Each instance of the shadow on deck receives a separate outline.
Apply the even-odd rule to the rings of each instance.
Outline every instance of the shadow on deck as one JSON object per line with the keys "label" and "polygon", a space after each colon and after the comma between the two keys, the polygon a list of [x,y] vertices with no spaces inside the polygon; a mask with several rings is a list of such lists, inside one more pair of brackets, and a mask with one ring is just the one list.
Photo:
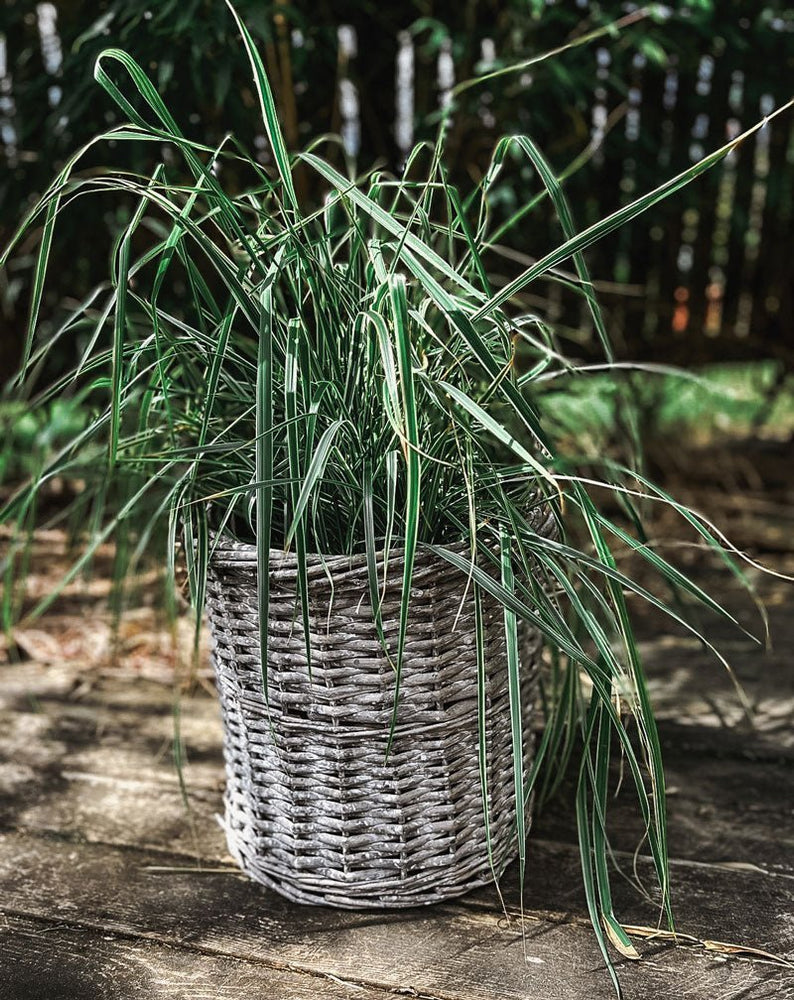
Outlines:
{"label": "shadow on deck", "polygon": [[[494,891],[478,891],[455,903],[395,913],[354,913],[296,906],[241,877],[230,863],[218,823],[223,779],[220,723],[214,699],[203,690],[181,699],[181,718],[190,809],[186,810],[171,759],[173,735],[173,675],[107,661],[104,667],[66,656],[43,634],[19,638],[30,659],[0,666],[0,994],[13,1000],[239,999],[324,997],[374,1000],[396,994],[445,1000],[599,1000],[613,995],[590,928],[581,883],[570,788],[536,822],[528,847],[528,879],[522,918],[515,870],[503,880],[507,918]],[[729,681],[699,646],[647,616],[640,622],[666,750],[674,901],[682,944],[648,937],[659,908],[619,876],[615,880],[615,909],[623,921],[637,927],[642,963],[621,961],[619,973],[627,998],[794,998],[794,942],[794,673],[791,668],[791,591],[788,583],[765,583],[778,651],[766,656],[741,638],[725,636],[733,665],[757,712],[754,729],[742,717]],[[626,874],[652,886],[652,869],[641,842],[640,824],[628,788],[610,807],[615,857]],[[776,557],[776,568],[791,573],[792,558]]]}

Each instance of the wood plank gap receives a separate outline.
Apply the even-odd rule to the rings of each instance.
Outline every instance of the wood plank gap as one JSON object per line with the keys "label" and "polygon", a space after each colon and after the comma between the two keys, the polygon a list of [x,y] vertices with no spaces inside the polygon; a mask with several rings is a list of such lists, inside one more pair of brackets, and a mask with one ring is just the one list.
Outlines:
{"label": "wood plank gap", "polygon": [[[0,840],[0,869],[7,910],[63,922],[63,918],[115,933],[116,929],[169,944],[175,939],[183,946],[204,949],[208,954],[252,958],[276,968],[306,968],[341,979],[366,981],[398,991],[406,986],[443,1000],[546,1000],[553,995],[573,1000],[607,1000],[612,995],[589,928],[538,921],[518,927],[480,911],[433,907],[388,914],[298,908],[244,880],[196,879],[181,874],[165,880],[138,876],[139,866],[131,852],[83,843],[74,847],[52,841],[45,850],[39,840],[11,835]],[[631,997],[655,996],[658,1000],[679,1000],[681,977],[686,979],[692,996],[716,996],[736,1000],[758,987],[778,990],[775,1000],[781,1000],[792,977],[787,970],[726,958],[656,940],[642,947],[647,960],[640,964],[619,962]],[[756,929],[740,923],[733,930],[774,952],[786,943],[773,920]],[[568,889],[555,876],[544,890],[567,902]],[[772,912],[782,912],[786,899],[769,899]],[[538,868],[539,879],[547,881],[545,863]],[[157,852],[136,855],[156,862]],[[736,941],[738,936],[710,935]]]}
{"label": "wood plank gap", "polygon": [[[6,917],[70,931],[93,934],[100,937],[109,934],[117,939],[137,943],[151,943],[182,952],[216,958],[231,959],[239,963],[324,981],[355,990],[376,992],[384,996],[393,996],[400,991],[388,984],[343,978],[334,974],[296,963],[279,962],[272,959],[242,955],[233,951],[191,944],[170,936],[142,930],[134,932],[116,925],[106,925],[87,920],[57,918],[5,907],[0,902],[0,915]],[[407,995],[424,1000],[463,1000],[459,995],[442,994],[411,993]]]}
{"label": "wood plank gap", "polygon": [[[516,905],[505,908],[499,904],[499,898],[491,887],[485,887],[456,900],[434,905],[434,912],[476,921],[484,920],[497,927],[505,921],[515,925],[531,924],[576,927],[591,931],[590,919],[570,911],[523,905],[519,911]],[[170,874],[223,875],[247,885],[250,881],[235,865],[221,866],[211,861],[202,866],[194,856],[158,846],[156,853],[191,864],[173,866],[179,871],[169,872],[169,866],[139,864],[140,871],[147,874],[166,876]],[[82,837],[50,831],[26,830],[10,830],[3,832],[20,833],[31,839],[117,850],[127,855],[140,855],[146,849],[135,845],[104,840],[87,841]],[[671,866],[706,871],[712,874],[723,872],[741,876],[779,878],[794,882],[792,875],[767,871],[757,866],[745,867],[739,865],[707,863],[671,858]],[[578,853],[578,846],[533,837],[532,845],[556,853]],[[649,856],[614,850],[616,859],[651,866],[653,861]],[[684,938],[688,937],[701,944],[703,939],[680,925],[678,929]],[[619,872],[614,872],[615,882],[624,881],[639,900],[640,895]],[[737,946],[753,949],[754,943],[749,941],[736,941]],[[239,955],[220,951],[216,953],[243,959]],[[504,896],[508,899],[515,895],[509,888]],[[17,915],[33,918],[33,914],[21,913]],[[163,943],[174,944],[170,939],[164,938]],[[705,954],[695,948],[694,954]],[[5,912],[0,903],[0,912]],[[747,956],[736,956],[745,960]]]}
{"label": "wood plank gap", "polygon": [[121,1000],[145,996],[153,1000],[237,1000],[241,995],[253,1000],[315,1000],[320,995],[327,1000],[385,1000],[389,995],[331,978],[319,985],[317,977],[273,969],[234,958],[209,956],[159,944],[74,927],[65,922],[52,924],[28,918],[6,917],[0,924],[1,959],[0,975],[6,995],[17,1000],[83,1000],[90,995],[93,1000]]}

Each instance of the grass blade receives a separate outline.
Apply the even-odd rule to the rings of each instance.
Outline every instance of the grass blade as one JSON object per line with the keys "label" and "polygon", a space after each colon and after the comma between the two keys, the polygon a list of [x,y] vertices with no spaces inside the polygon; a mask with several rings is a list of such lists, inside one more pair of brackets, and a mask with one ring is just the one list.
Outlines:
{"label": "grass blade", "polygon": [[390,275],[388,280],[389,296],[395,332],[405,434],[404,458],[406,469],[406,495],[402,589],[395,673],[394,703],[387,752],[391,749],[396,726],[401,676],[408,624],[412,582],[419,527],[421,500],[421,460],[413,366],[413,350],[410,337],[405,279],[400,275]]}
{"label": "grass blade", "polygon": [[[523,907],[523,892],[525,876],[527,826],[524,808],[524,767],[523,712],[521,698],[520,663],[516,613],[505,606],[503,610],[505,642],[507,657],[508,687],[510,713],[516,821],[518,845],[520,893]],[[503,531],[500,537],[501,577],[502,585],[508,593],[514,593],[514,580],[511,543],[507,533]]]}
{"label": "grass blade", "polygon": [[[291,319],[288,323],[284,382],[285,400],[285,412],[287,423],[287,446],[289,470],[289,485],[293,517],[299,506],[299,485],[301,478],[301,451],[299,438],[298,373],[299,342],[302,331],[301,320]],[[295,532],[298,592],[301,609],[308,674],[312,678],[312,666],[307,563],[306,530],[304,517],[302,515],[296,522]]]}
{"label": "grass blade", "polygon": [[272,347],[273,325],[273,288],[267,283],[260,296],[261,316],[257,352],[256,398],[256,451],[255,460],[256,480],[261,484],[256,491],[257,598],[258,604],[260,644],[259,648],[263,690],[265,701],[269,700],[268,679],[269,582],[271,535],[273,505],[273,440],[272,436],[273,416],[273,358]]}
{"label": "grass blade", "polygon": [[584,230],[577,235],[543,257],[478,308],[472,317],[473,322],[489,315],[538,277],[627,223],[668,197],[676,193],[716,164],[741,143],[780,114],[794,106],[794,98],[744,132],[678,175]]}
{"label": "grass blade", "polygon": [[298,214],[299,206],[294,186],[289,158],[279,121],[275,102],[265,67],[247,28],[230,1],[225,0],[238,26],[252,69],[263,118],[263,122],[271,147],[280,178],[292,209]]}

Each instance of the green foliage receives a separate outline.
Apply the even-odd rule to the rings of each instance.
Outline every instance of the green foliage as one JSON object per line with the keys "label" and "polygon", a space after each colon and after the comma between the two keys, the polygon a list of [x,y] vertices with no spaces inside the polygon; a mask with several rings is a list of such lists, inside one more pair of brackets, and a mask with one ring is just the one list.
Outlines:
{"label": "green foliage", "polygon": [[763,420],[780,436],[791,434],[794,429],[794,399],[790,386],[780,388],[774,397],[770,395],[780,374],[778,365],[773,362],[760,362],[753,364],[726,364],[709,366],[702,371],[698,379],[669,376],[657,390],[655,404],[658,408],[658,425],[661,433],[674,434],[687,427],[691,433],[705,440],[718,434],[740,436],[751,431]]}
{"label": "green foliage", "polygon": [[23,402],[0,402],[0,436],[2,443],[0,454],[0,483],[17,483],[43,468],[63,446],[80,434],[89,423],[90,415],[85,406],[78,399],[57,398],[45,406],[32,410]]}
{"label": "green foliage", "polygon": [[776,386],[781,371],[774,362],[758,362],[753,364],[728,364],[708,366],[697,373],[657,365],[593,366],[587,378],[564,378],[557,376],[546,381],[541,374],[536,383],[539,394],[538,400],[547,420],[554,421],[559,440],[566,440],[582,454],[603,454],[612,448],[621,405],[621,392],[628,389],[641,414],[653,412],[652,426],[643,429],[665,440],[685,439],[691,443],[706,444],[721,437],[742,437],[763,427],[765,433],[785,437],[794,431],[794,399],[790,385]]}
{"label": "green foliage", "polygon": [[[488,592],[503,605],[510,663],[518,842],[525,841],[524,802],[541,780],[551,784],[578,740],[581,752],[577,804],[585,886],[595,931],[606,958],[608,939],[625,954],[632,948],[612,909],[609,887],[607,823],[609,753],[614,742],[635,787],[669,922],[670,906],[661,750],[625,596],[632,593],[686,626],[677,605],[667,605],[619,567],[611,545],[631,551],[665,583],[732,621],[726,612],[649,544],[598,509],[589,492],[594,467],[591,455],[584,472],[560,447],[560,428],[543,402],[548,381],[584,384],[589,375],[564,356],[552,332],[520,309],[516,294],[572,256],[578,273],[571,283],[611,351],[582,250],[676,191],[728,153],[741,138],[578,233],[564,191],[537,145],[523,137],[498,145],[482,181],[463,192],[450,182],[445,166],[450,122],[444,122],[436,145],[416,147],[400,180],[381,172],[354,179],[312,150],[290,161],[268,75],[252,36],[239,23],[273,157],[268,171],[232,137],[215,147],[188,139],[140,65],[124,51],[109,48],[97,60],[95,76],[129,120],[96,140],[145,148],[162,159],[149,174],[80,172],[85,150],[71,157],[23,223],[5,257],[36,227],[42,227],[33,308],[18,391],[34,408],[51,405],[76,387],[94,414],[0,509],[0,520],[25,525],[39,495],[54,475],[83,481],[76,508],[91,512],[82,552],[65,579],[75,578],[101,543],[123,531],[132,562],[158,529],[168,537],[164,555],[173,588],[180,540],[193,604],[200,612],[214,539],[223,533],[257,541],[263,682],[267,684],[268,571],[271,548],[296,549],[306,633],[307,553],[365,553],[370,567],[400,551],[405,566],[397,642],[386,646],[395,671],[395,714],[407,630],[415,551],[422,544],[470,576],[476,596]],[[74,206],[110,194],[128,203],[127,221],[116,242],[108,278],[52,337],[36,323],[60,218]],[[500,290],[491,286],[487,262],[493,236],[488,198],[504,157],[512,149],[531,166],[564,231],[564,241]],[[546,700],[548,734],[532,772],[523,774],[516,632],[519,618],[542,631],[556,655]],[[719,545],[708,525],[636,475],[601,456],[597,472],[627,507],[633,494],[672,505],[710,545]],[[72,371],[41,389],[36,375],[66,334],[85,344]],[[305,208],[297,194],[301,174],[326,191],[322,209]],[[538,506],[557,513],[562,537],[546,538],[536,531]],[[380,581],[372,571],[368,590],[378,630]],[[42,599],[31,614],[44,612],[58,590]],[[485,660],[482,632],[477,629],[478,660]]]}

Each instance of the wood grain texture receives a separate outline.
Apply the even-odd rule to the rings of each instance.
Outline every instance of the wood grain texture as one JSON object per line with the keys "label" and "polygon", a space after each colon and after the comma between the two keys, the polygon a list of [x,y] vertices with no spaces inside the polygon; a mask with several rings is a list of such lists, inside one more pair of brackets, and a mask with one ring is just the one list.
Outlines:
{"label": "wood grain texture", "polygon": [[[33,918],[183,948],[357,982],[372,988],[413,991],[435,997],[478,1000],[604,1000],[612,995],[589,926],[526,918],[523,938],[518,922],[499,919],[498,913],[448,905],[391,913],[355,913],[296,906],[238,876],[208,873],[152,874],[146,866],[173,863],[172,855],[14,835],[0,837],[0,892],[5,910],[10,916]],[[722,958],[667,945],[645,946],[646,963],[622,963],[621,975],[628,997],[680,997],[682,982],[692,997],[793,996],[794,980],[790,969]]]}
{"label": "wood grain texture", "polygon": [[[204,692],[182,700],[181,717],[190,813],[184,807],[173,762],[173,693],[169,685],[68,666],[32,662],[0,668],[0,911],[0,998],[12,1000],[60,1000],[174,996],[187,998],[345,996],[379,997],[383,991],[448,1000],[607,1000],[612,994],[584,907],[570,785],[537,821],[530,837],[523,923],[515,870],[504,878],[505,918],[494,891],[480,890],[454,904],[399,913],[345,913],[293,905],[240,877],[229,861],[215,814],[220,811],[223,780],[218,707]],[[651,641],[647,662],[658,694],[668,777],[673,885],[679,931],[794,956],[794,746],[783,732],[791,700],[791,673],[785,648],[768,661],[739,643],[732,661],[767,722],[754,731],[725,716],[729,698],[697,650],[674,638]],[[620,963],[620,975],[628,1000],[794,998],[794,969],[661,942],[640,942],[643,963]],[[610,803],[610,821],[618,862],[629,873],[641,834],[629,788]],[[617,876],[614,891],[617,914],[628,923],[652,926],[658,909]],[[636,868],[644,883],[652,884],[649,860],[640,853]],[[789,634],[782,605],[774,612]]]}
{"label": "wood grain texture", "polygon": [[138,997],[148,1000],[276,1000],[314,1000],[317,996],[333,1000],[386,1000],[389,994],[342,981],[198,952],[194,950],[164,946],[145,939],[128,938],[98,931],[8,916],[0,925],[0,947],[2,975],[0,995],[9,1000],[131,1000]]}
{"label": "wood grain texture", "polygon": [[[229,861],[215,815],[221,808],[222,771],[216,706],[209,697],[196,697],[183,707],[191,814],[185,812],[169,750],[174,728],[166,692],[158,685],[101,684],[101,689],[69,695],[78,689],[68,682],[55,693],[49,674],[28,666],[9,671],[16,680],[16,710],[0,712],[0,821],[4,826],[69,836],[74,839],[168,850],[179,856],[177,864],[213,866]],[[781,792],[790,780],[786,761],[759,763],[733,754],[731,747],[720,757],[720,734],[711,733],[712,756],[693,754],[687,741],[693,730],[688,726],[683,737],[674,731],[668,755],[668,776],[675,791],[670,804],[673,885],[680,930],[702,937],[717,937],[786,953],[792,952],[793,837],[790,802]],[[529,845],[529,875],[524,899],[529,912],[541,917],[587,919],[581,887],[570,795],[565,792],[538,821]],[[629,790],[610,807],[615,848],[630,853],[640,841],[641,832]],[[617,877],[614,890],[620,916],[633,924],[654,925],[658,910]],[[493,891],[482,891],[463,902],[498,914],[498,901]],[[521,906],[514,873],[507,872],[505,894],[514,911]],[[646,886],[654,885],[649,861],[640,856],[637,869]],[[627,853],[621,861],[628,871],[633,861]],[[766,907],[755,905],[759,896],[769,900]],[[37,712],[18,710],[33,703]]]}
{"label": "wood grain texture", "polygon": [[[22,767],[19,792],[6,798],[5,816],[13,818],[12,826],[34,834],[50,833],[69,840],[158,849],[173,855],[166,865],[193,868],[228,865],[233,877],[236,870],[229,862],[223,837],[215,818],[220,801],[220,790],[193,788],[190,796],[191,814],[186,813],[174,776],[170,782],[118,776],[125,771],[123,752],[114,749],[116,775],[70,770],[41,772],[38,785]],[[763,868],[728,849],[726,855],[707,860],[675,858],[672,865],[674,897],[679,929],[699,937],[725,939],[788,954],[794,953],[794,873],[791,867],[791,849],[783,843],[772,844],[771,837]],[[576,844],[545,839],[552,832],[540,822],[528,845],[528,872],[524,895],[525,912],[538,918],[587,922]],[[631,924],[655,925],[659,909],[618,876],[614,888],[618,915]],[[501,906],[494,890],[482,890],[465,898],[461,903],[498,917]],[[517,913],[522,905],[514,866],[503,879],[503,894],[511,910]],[[646,886],[653,887],[653,871],[648,857],[637,857],[636,872]],[[555,818],[564,834],[571,836],[572,818],[561,809]],[[698,814],[686,802],[675,804],[697,830]],[[633,856],[618,855],[625,870],[632,870]],[[624,805],[615,818],[630,814],[630,806]]]}
{"label": "wood grain texture", "polygon": [[[89,838],[199,852],[207,858],[225,855],[212,814],[220,811],[224,776],[220,752],[221,731],[216,703],[204,694],[183,699],[181,729],[187,761],[185,779],[196,816],[197,846],[178,791],[178,781],[171,754],[174,726],[169,695],[160,685],[140,681],[134,685],[108,681],[87,690],[66,673],[56,685],[51,672],[31,664],[3,668],[4,683],[0,687],[0,824],[71,830]],[[766,745],[731,731],[664,719],[661,725],[669,793],[671,854],[680,859],[705,862],[754,863],[769,871],[794,874],[793,758],[785,747],[770,755]],[[577,839],[571,804],[573,788],[569,783],[539,818],[534,832],[543,839],[572,844]],[[629,783],[610,805],[613,844],[617,850],[633,851],[641,841],[642,829]],[[140,811],[140,795],[151,797],[151,809]]]}

